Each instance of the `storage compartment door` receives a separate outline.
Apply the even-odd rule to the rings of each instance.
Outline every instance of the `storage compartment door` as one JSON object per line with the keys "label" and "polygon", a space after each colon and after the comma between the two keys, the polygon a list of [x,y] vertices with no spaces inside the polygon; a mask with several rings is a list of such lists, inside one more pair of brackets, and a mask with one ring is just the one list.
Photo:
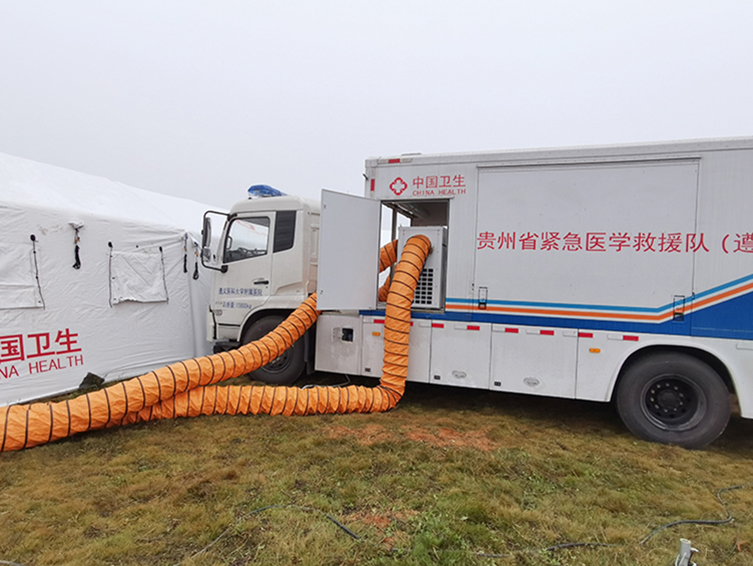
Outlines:
{"label": "storage compartment door", "polygon": [[315,371],[341,373],[357,375],[359,371],[361,353],[360,349],[361,339],[361,320],[357,314],[349,315],[323,313],[317,320]]}
{"label": "storage compartment door", "polygon": [[575,397],[577,330],[571,329],[501,325],[493,325],[492,334],[492,359],[491,370],[492,390],[570,398]]}
{"label": "storage compartment door", "polygon": [[491,325],[478,325],[449,321],[432,321],[431,374],[431,383],[464,387],[488,389],[490,378]]}
{"label": "storage compartment door", "polygon": [[[409,340],[409,359],[407,381],[420,382],[425,383],[429,382],[431,335],[431,321],[427,319],[412,319]],[[384,355],[384,325],[385,319],[381,317],[364,317],[363,322],[362,370],[361,375],[380,378],[382,374]]]}
{"label": "storage compartment door", "polygon": [[317,306],[319,310],[372,310],[376,309],[379,259],[380,219],[381,208],[379,201],[323,190],[322,197]]}

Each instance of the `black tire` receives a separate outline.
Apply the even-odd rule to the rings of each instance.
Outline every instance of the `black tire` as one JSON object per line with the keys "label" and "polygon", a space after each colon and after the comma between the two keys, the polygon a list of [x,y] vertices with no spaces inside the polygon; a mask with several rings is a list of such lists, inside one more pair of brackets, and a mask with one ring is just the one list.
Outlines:
{"label": "black tire", "polygon": [[[292,346],[277,358],[261,368],[249,374],[255,380],[274,385],[288,385],[294,383],[303,373],[305,366],[304,348],[303,337],[295,342]],[[285,318],[281,316],[271,315],[260,319],[245,331],[242,337],[242,343],[246,344],[263,337],[278,326]]]}
{"label": "black tire", "polygon": [[731,412],[729,391],[718,373],[705,363],[691,356],[679,353],[671,352],[660,355],[653,355],[640,360],[628,368],[619,383],[616,398],[617,411],[627,428],[637,436],[650,441],[678,445],[688,448],[701,448],[715,440],[726,428]]}

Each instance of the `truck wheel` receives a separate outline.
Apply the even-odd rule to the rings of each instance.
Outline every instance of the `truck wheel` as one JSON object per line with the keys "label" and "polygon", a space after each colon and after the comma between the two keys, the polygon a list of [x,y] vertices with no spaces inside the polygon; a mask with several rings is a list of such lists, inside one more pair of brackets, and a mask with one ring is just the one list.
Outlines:
{"label": "truck wheel", "polygon": [[[276,385],[288,385],[294,383],[301,375],[305,367],[303,338],[295,342],[292,346],[278,357],[259,369],[249,374],[254,379],[266,383]],[[281,316],[268,316],[260,319],[244,332],[242,338],[242,343],[245,344],[261,338],[273,330],[285,319]]]}
{"label": "truck wheel", "polygon": [[650,441],[679,445],[688,448],[701,448],[716,439],[725,429],[731,414],[729,392],[718,373],[705,363],[693,357],[678,353],[669,353],[645,358],[632,365],[625,373],[619,383],[616,399],[617,410],[626,427],[637,436]]}

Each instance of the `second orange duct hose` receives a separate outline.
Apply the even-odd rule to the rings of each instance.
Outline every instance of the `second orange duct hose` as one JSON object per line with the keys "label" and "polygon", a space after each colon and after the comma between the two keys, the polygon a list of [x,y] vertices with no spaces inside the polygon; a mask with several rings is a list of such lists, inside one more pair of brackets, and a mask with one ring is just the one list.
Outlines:
{"label": "second orange duct hose", "polygon": [[[403,396],[407,374],[411,303],[421,270],[432,246],[426,236],[413,236],[406,244],[389,288],[385,318],[385,350],[382,376],[378,386],[319,387],[307,389],[292,387],[248,386],[218,387],[213,384],[254,371],[277,357],[303,335],[317,319],[316,294],[311,296],[274,330],[261,339],[231,351],[177,363],[98,391],[67,401],[8,406],[0,419],[0,451],[18,450],[50,442],[82,432],[149,420],[215,414],[268,414],[299,415],[385,411],[393,408]],[[383,270],[394,262],[396,241],[381,249],[379,266]],[[386,286],[379,290],[381,300]]]}

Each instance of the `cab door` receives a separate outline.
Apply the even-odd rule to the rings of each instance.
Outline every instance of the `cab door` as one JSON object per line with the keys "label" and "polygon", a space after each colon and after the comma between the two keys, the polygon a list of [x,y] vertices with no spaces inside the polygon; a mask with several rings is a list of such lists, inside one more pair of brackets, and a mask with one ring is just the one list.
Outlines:
{"label": "cab door", "polygon": [[274,228],[274,215],[270,213],[256,213],[248,216],[238,216],[229,220],[221,250],[222,269],[216,276],[217,283],[213,290],[213,310],[217,321],[219,337],[235,339],[248,312],[262,307],[269,300],[273,258],[272,249],[272,236]]}

